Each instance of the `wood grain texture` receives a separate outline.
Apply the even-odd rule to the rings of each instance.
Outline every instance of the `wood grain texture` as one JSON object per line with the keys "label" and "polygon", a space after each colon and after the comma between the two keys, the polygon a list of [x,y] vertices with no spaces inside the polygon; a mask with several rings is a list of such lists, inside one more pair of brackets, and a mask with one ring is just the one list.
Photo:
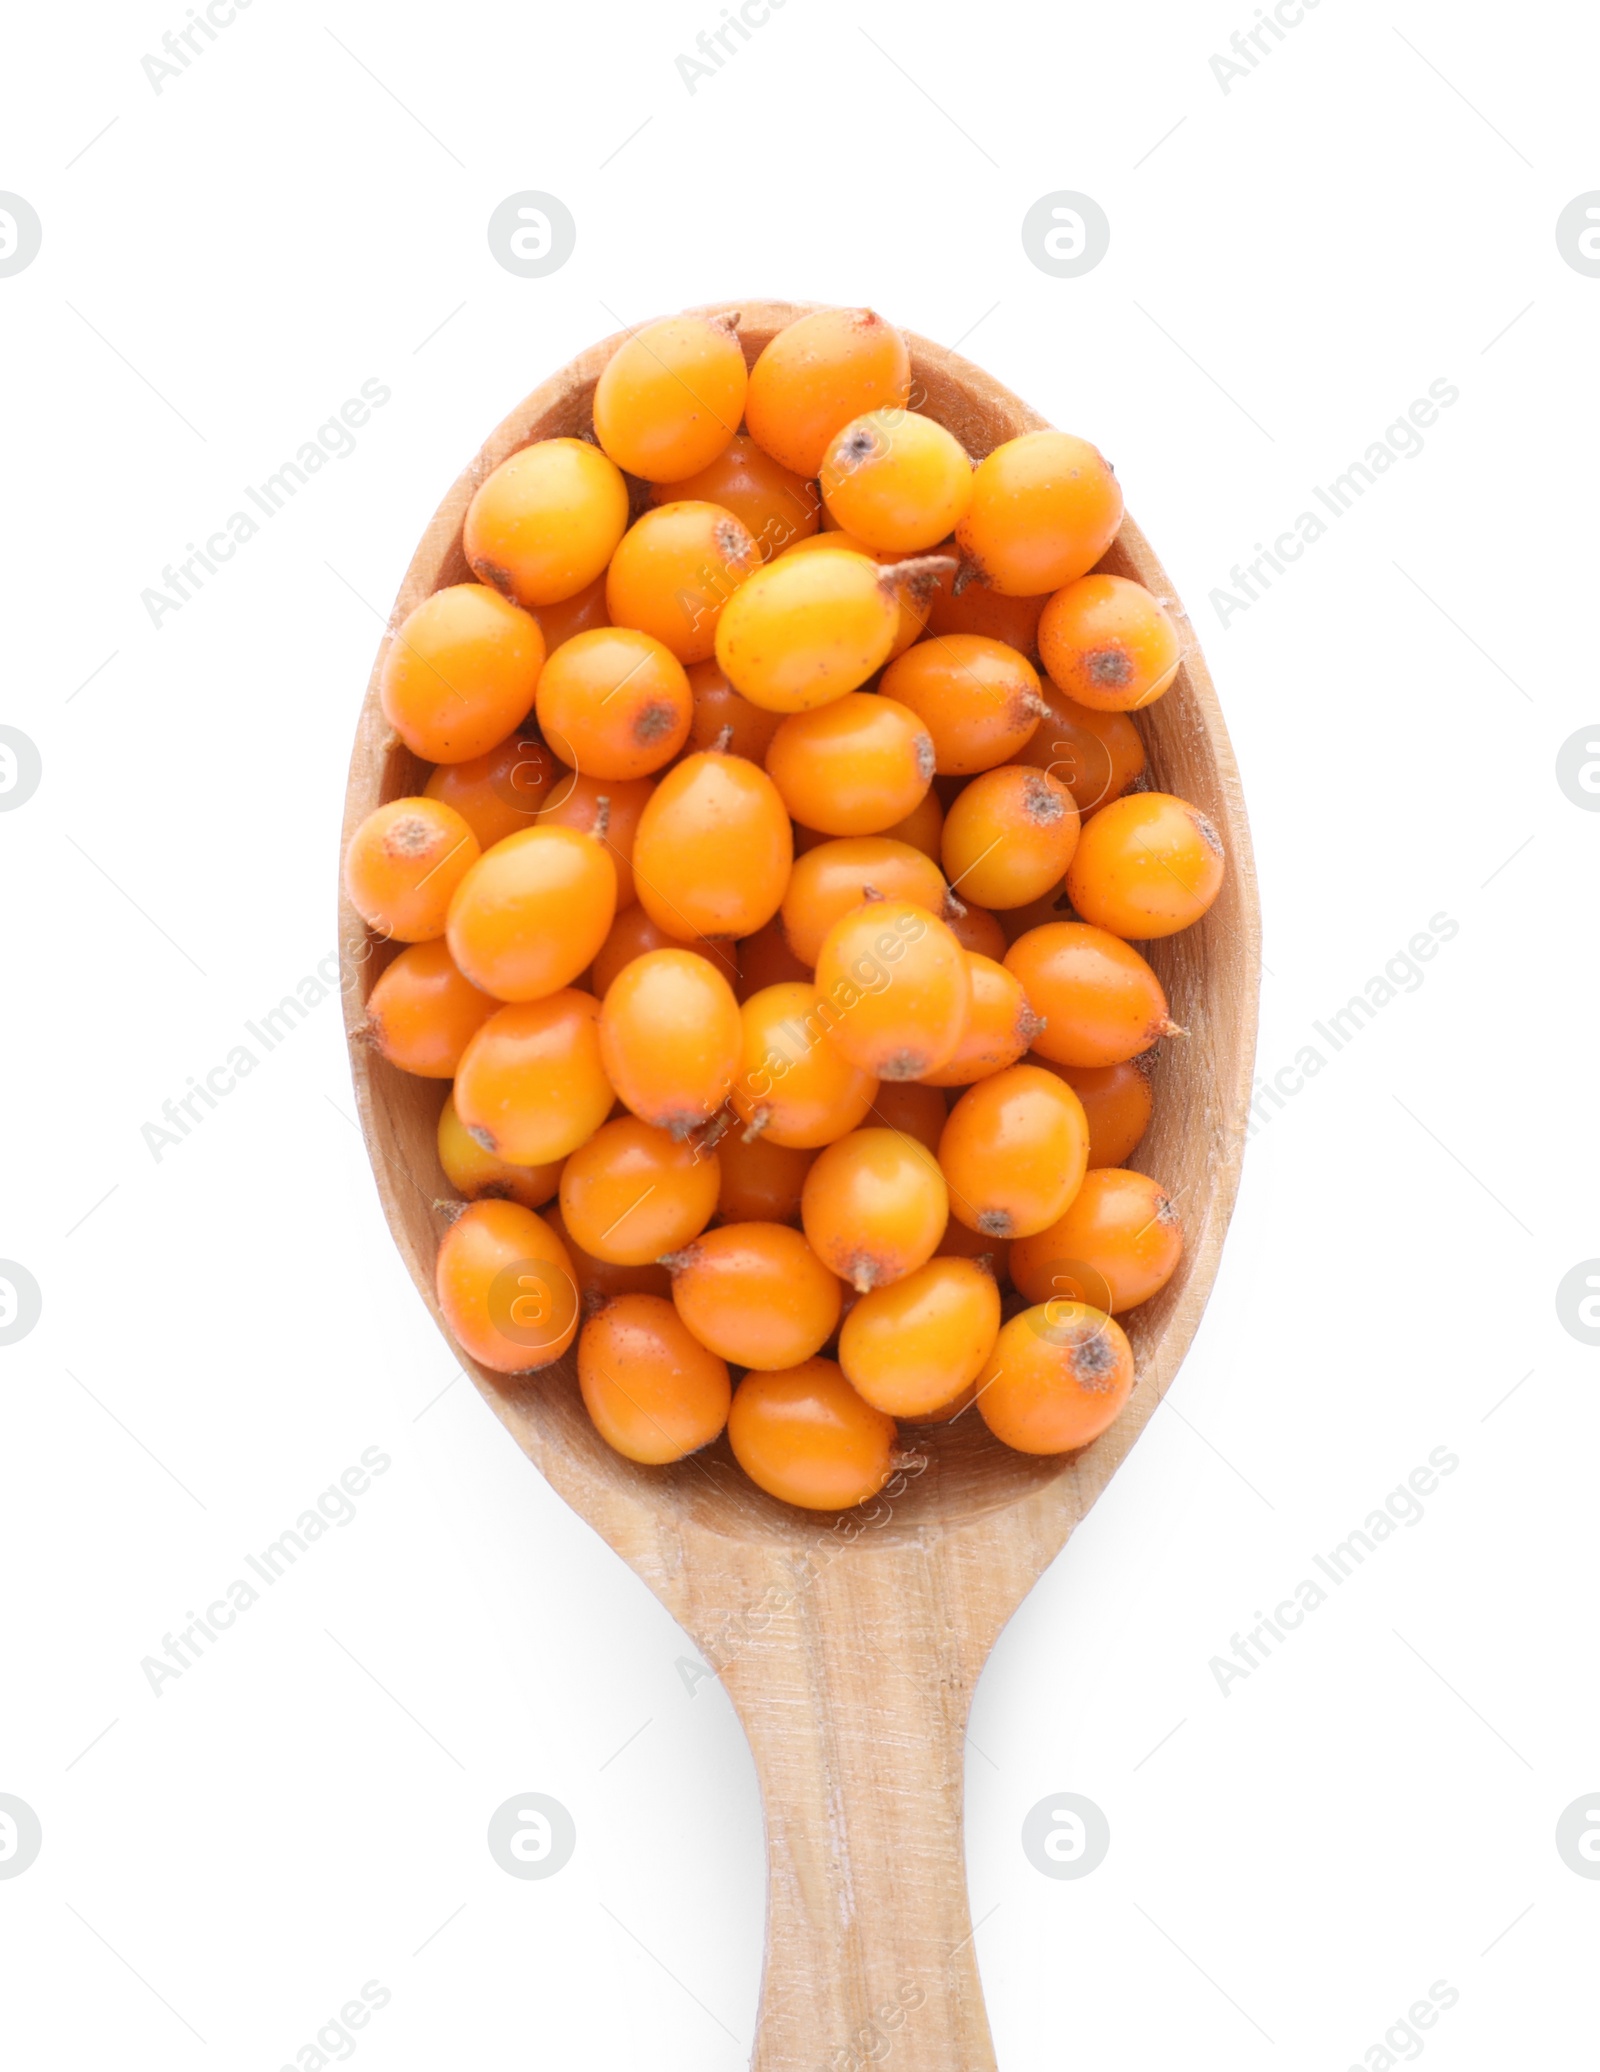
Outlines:
{"label": "wood grain texture", "polygon": [[[1234,1199],[1250,1098],[1259,975],[1259,923],[1248,831],[1233,758],[1208,672],[1165,572],[1130,518],[1100,567],[1138,578],[1166,602],[1184,634],[1187,655],[1172,690],[1140,717],[1154,783],[1199,804],[1221,831],[1230,864],[1223,894],[1199,926],[1148,948],[1188,1040],[1167,1044],[1156,1074],[1156,1116],[1132,1163],[1159,1177],[1180,1206],[1187,1256],[1162,1294],[1125,1318],[1137,1362],[1137,1385],[1119,1422],[1077,1456],[1035,1459],[1004,1450],[974,1415],[912,1446],[908,1469],[875,1504],[836,1519],[793,1510],[759,1493],[735,1467],[725,1441],[668,1469],[639,1468],[607,1450],[582,1409],[571,1359],[525,1380],[495,1376],[455,1353],[533,1463],[664,1602],[723,1680],[751,1741],[762,1789],[770,1864],[767,1951],[754,2064],[759,2072],[819,2072],[865,2054],[875,2026],[890,2038],[896,2072],[992,2072],[994,2063],[973,1948],[961,1835],[964,1731],[975,1682],[1000,1630],[1107,1483],[1170,1385],[1203,1311]],[[470,576],[461,548],[461,520],[474,489],[507,455],[540,437],[588,433],[593,385],[621,336],[599,343],[530,395],[495,431],[436,512],[402,584],[360,717],[349,779],[344,839],[376,804],[418,790],[425,773],[385,725],[377,678],[392,630],[427,593]],[[355,1093],[384,1211],[424,1303],[441,1329],[432,1272],[448,1186],[437,1163],[434,1130],[445,1087],[394,1071],[366,1043],[351,1041]],[[951,428],[975,458],[1045,421],[970,362],[911,336],[917,406]],[[353,1035],[388,954],[340,897],[347,1024]],[[809,305],[732,300],[747,358]]]}

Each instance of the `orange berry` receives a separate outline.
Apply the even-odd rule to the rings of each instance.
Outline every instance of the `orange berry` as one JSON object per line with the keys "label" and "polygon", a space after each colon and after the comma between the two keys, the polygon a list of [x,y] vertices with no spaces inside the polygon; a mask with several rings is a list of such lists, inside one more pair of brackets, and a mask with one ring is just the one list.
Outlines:
{"label": "orange berry", "polygon": [[1099,1066],[1115,1064],[1145,1052],[1163,1036],[1177,1031],[1168,1014],[1166,995],[1154,971],[1132,946],[1099,928],[1077,922],[1055,922],[1034,928],[1015,940],[1003,961],[1020,981],[1034,1011],[1045,1019],[1045,1028],[1035,1036],[1033,1047],[1046,1059],[1060,1064]]}
{"label": "orange berry", "polygon": [[645,1265],[699,1235],[717,1208],[720,1173],[717,1157],[629,1115],[609,1121],[566,1159],[559,1184],[564,1230],[593,1258],[621,1265]]}
{"label": "orange berry", "polygon": [[880,1081],[873,1098],[870,1120],[883,1128],[900,1132],[914,1139],[936,1155],[939,1140],[948,1111],[943,1094],[931,1080],[927,1081]]}
{"label": "orange berry", "polygon": [[965,951],[972,1001],[962,1036],[954,1052],[942,1066],[926,1074],[923,1083],[932,1088],[967,1086],[1019,1061],[1043,1025],[1033,1013],[1019,981],[1002,964],[982,954]]}
{"label": "orange berry", "polygon": [[559,765],[531,728],[524,725],[484,754],[459,763],[439,765],[429,778],[423,794],[452,806],[467,822],[485,851],[507,835],[528,827],[549,799],[557,782]]}
{"label": "orange berry", "polygon": [[430,763],[459,763],[487,753],[523,722],[532,705],[547,651],[538,619],[483,584],[461,583],[442,588],[423,600],[395,631],[385,651],[380,674],[380,699],[385,718],[415,755]]}
{"label": "orange berry", "polygon": [[1138,582],[1110,574],[1093,574],[1069,583],[1050,598],[1037,629],[1041,656],[1050,677],[1060,690],[1085,707],[1106,711],[1127,711],[1147,707],[1171,685],[1181,660],[1180,634],[1160,602]]}
{"label": "orange berry", "polygon": [[1121,796],[1145,772],[1145,747],[1132,720],[1125,713],[1096,711],[1079,704],[1048,683],[1041,690],[1047,709],[1036,732],[1019,754],[1018,760],[1046,770],[1069,787],[1083,818]]}
{"label": "orange berry", "polygon": [[578,1292],[569,1257],[559,1237],[539,1214],[512,1201],[486,1200],[468,1205],[443,1234],[436,1259],[436,1297],[447,1327],[469,1358],[498,1373],[520,1373],[546,1366],[563,1354],[576,1335],[579,1318]]}
{"label": "orange berry", "polygon": [[683,1321],[700,1342],[739,1366],[767,1369],[784,1368],[811,1357],[832,1334],[838,1320],[842,1293],[838,1279],[824,1267],[800,1232],[776,1223],[744,1223],[719,1225],[664,1261],[673,1276],[673,1300]]}
{"label": "orange berry", "polygon": [[871,309],[824,309],[801,318],[781,329],[761,352],[751,370],[744,414],[751,435],[762,449],[803,477],[816,477],[832,437],[853,418],[881,407],[903,408],[910,398],[911,368],[906,342],[896,329]]}
{"label": "orange berry", "polygon": [[666,1268],[655,1261],[642,1265],[626,1266],[597,1259],[578,1246],[565,1229],[557,1203],[553,1202],[543,1212],[546,1220],[565,1245],[577,1284],[584,1313],[592,1314],[602,1301],[626,1294],[645,1294],[670,1300],[671,1277]]}
{"label": "orange berry", "polygon": [[739,756],[713,752],[688,755],[661,778],[641,817],[632,855],[639,901],[666,932],[681,941],[700,936],[741,938],[755,933],[777,913],[793,860],[792,831],[781,797],[765,771]]}
{"label": "orange berry", "polygon": [[682,481],[654,484],[650,493],[653,504],[699,499],[722,507],[738,518],[755,540],[762,560],[768,560],[798,539],[816,534],[820,520],[820,500],[816,485],[773,459],[745,432],[732,439],[719,456],[697,474]]}
{"label": "orange berry", "polygon": [[877,1494],[894,1473],[895,1423],[857,1394],[834,1361],[814,1357],[779,1372],[748,1373],[735,1394],[728,1421],[729,1441],[738,1463],[757,1486],[782,1501],[813,1510],[845,1510]]}
{"label": "orange berry", "polygon": [[995,1278],[986,1268],[967,1258],[934,1257],[899,1281],[863,1294],[845,1319],[840,1332],[839,1363],[846,1377],[869,1404],[893,1417],[921,1418],[947,1409],[974,1384],[987,1363],[1001,1324],[1001,1301]]}
{"label": "orange berry", "polygon": [[1003,961],[1007,946],[1006,936],[998,919],[984,907],[953,900],[943,917],[964,949],[998,962]]}
{"label": "orange berry", "polygon": [[380,974],[367,1001],[365,1031],[381,1056],[400,1069],[422,1077],[451,1079],[468,1040],[501,1003],[466,980],[456,967],[444,941],[438,938],[406,947]]}
{"label": "orange berry", "polygon": [[918,849],[886,835],[836,839],[819,844],[797,859],[781,904],[782,924],[790,948],[803,964],[814,967],[826,935],[838,920],[865,901],[881,896],[883,900],[909,902],[943,916],[947,901],[947,889],[939,866]]}
{"label": "orange berry", "polygon": [[1011,1269],[1015,1285],[1030,1301],[1043,1302],[1060,1297],[1085,1302],[1117,1314],[1148,1300],[1167,1284],[1183,1256],[1183,1231],[1176,1207],[1157,1181],[1144,1174],[1117,1168],[1091,1169],[1066,1213],[1046,1230],[1018,1241],[1012,1248]]}
{"label": "orange berry", "polygon": [[449,908],[448,941],[456,964],[474,984],[506,1001],[533,1001],[567,986],[589,966],[611,927],[616,904],[616,874],[605,848],[590,836],[565,827],[538,825],[504,839],[473,865],[459,884]]}
{"label": "orange berry", "polygon": [[600,1003],[589,994],[566,990],[536,1001],[503,1007],[485,1023],[468,1045],[455,1078],[454,1097],[460,1119],[482,1147],[513,1163],[535,1165],[565,1158],[587,1140],[607,1118],[615,1097],[602,1065],[598,1034]]}
{"label": "orange berry", "polygon": [[741,1128],[732,1127],[716,1143],[721,1175],[717,1210],[725,1222],[753,1222],[796,1223],[799,1219],[803,1183],[815,1156],[811,1150],[779,1144],[764,1131],[749,1138]]}
{"label": "orange berry", "polygon": [[860,1125],[870,1112],[877,1088],[875,1076],[850,1064],[825,1039],[818,989],[808,982],[775,983],[750,996],[741,1007],[742,1050],[730,1101],[741,1122],[778,1145],[811,1150],[830,1143]]}
{"label": "orange berry", "polygon": [[944,813],[942,803],[931,787],[916,807],[901,821],[881,831],[886,836],[919,850],[937,864],[940,859],[941,842]]}
{"label": "orange berry", "polygon": [[576,634],[605,626],[610,623],[606,609],[606,579],[603,571],[594,581],[568,599],[540,607],[536,615],[545,636],[547,654]]}
{"label": "orange berry", "polygon": [[613,354],[600,375],[593,397],[593,423],[598,443],[619,467],[648,481],[677,481],[709,466],[735,436],[746,402],[747,372],[734,318],[681,315],[664,318],[633,333]]}
{"label": "orange berry", "polygon": [[1083,919],[1116,935],[1144,940],[1175,934],[1201,918],[1219,895],[1226,870],[1222,843],[1211,821],[1189,802],[1161,792],[1143,792],[1114,801],[1089,821],[1065,881],[1070,899]]}
{"label": "orange berry", "polygon": [[775,917],[754,934],[736,944],[740,974],[735,993],[742,1003],[769,986],[792,982],[811,983],[811,968],[794,955],[786,940],[780,918]]}
{"label": "orange berry", "polygon": [[1055,1301],[1021,1312],[1002,1327],[978,1385],[977,1405],[993,1434],[1015,1450],[1036,1454],[1067,1452],[1088,1444],[1114,1423],[1131,1393],[1134,1380],[1133,1355],[1126,1336],[1113,1319],[1082,1303]]}
{"label": "orange berry", "polygon": [[790,714],[823,705],[860,685],[888,659],[898,630],[897,566],[883,567],[864,556],[842,550],[811,553],[790,552],[759,568],[733,593],[717,621],[715,656],[726,677],[747,699],[770,710]]}
{"label": "orange berry", "polygon": [[[895,631],[888,657],[891,661],[920,638],[928,622],[932,592],[937,581],[952,572],[956,565],[952,557],[911,580],[898,584],[896,598],[897,614]],[[891,552],[876,552],[848,532],[835,527],[793,542],[786,552],[796,553],[827,550],[853,551],[883,566],[894,566],[908,557]]]}
{"label": "orange berry", "polygon": [[527,446],[497,466],[474,493],[463,523],[463,550],[478,579],[524,607],[553,606],[582,592],[602,574],[626,527],[629,507],[628,488],[615,464],[587,440],[555,437]]}
{"label": "orange berry", "polygon": [[880,693],[909,707],[922,721],[933,739],[939,773],[965,776],[1010,761],[1027,745],[1044,710],[1037,672],[1021,653],[996,640],[962,633],[921,641],[889,665],[880,682]]}
{"label": "orange berry", "polygon": [[[698,951],[676,946],[647,952],[626,965],[605,993],[600,1022],[601,1055],[607,1075],[620,1098],[644,1121],[681,1139],[716,1112],[729,1095],[741,1056],[742,1028],[739,1008],[727,979]],[[580,1230],[579,1240],[594,1249]]]}
{"label": "orange berry", "polygon": [[410,797],[379,806],[360,823],[352,837],[344,861],[344,885],[352,905],[371,929],[402,942],[426,941],[443,934],[452,896],[479,856],[479,844],[465,818],[445,803],[425,797]]}
{"label": "orange berry", "polygon": [[688,745],[703,752],[718,749],[761,765],[768,746],[782,720],[782,715],[751,703],[732,687],[714,658],[689,665],[687,672],[693,702]]}
{"label": "orange berry", "polygon": [[669,947],[691,949],[706,958],[732,986],[739,984],[739,965],[734,945],[726,942],[713,943],[703,939],[683,944],[662,931],[638,902],[619,911],[605,942],[594,959],[591,975],[594,995],[603,1001],[614,979],[629,963],[648,952]]}
{"label": "orange berry", "polygon": [[1085,1067],[1057,1064],[1041,1058],[1034,1060],[1057,1072],[1078,1094],[1083,1104],[1089,1128],[1089,1169],[1123,1166],[1144,1135],[1154,1106],[1147,1058],[1135,1057],[1104,1067]]}
{"label": "orange berry", "polygon": [[930,1259],[943,1233],[949,1210],[946,1184],[933,1153],[915,1139],[888,1128],[863,1127],[821,1150],[807,1176],[802,1199],[802,1221],[807,1239],[825,1265],[860,1293],[898,1280]]}
{"label": "orange berry", "polygon": [[659,639],[684,664],[704,661],[713,654],[716,625],[726,601],[761,561],[753,538],[733,514],[710,502],[683,500],[647,510],[625,535],[612,560],[607,578],[607,608],[612,625],[639,629]]}
{"label": "orange berry", "polygon": [[713,1441],[724,1428],[732,1395],[727,1363],[695,1341],[668,1300],[649,1294],[623,1294],[608,1302],[585,1323],[578,1344],[578,1376],[584,1403],[601,1437],[626,1459],[657,1466],[679,1460]]}
{"label": "orange berry", "polygon": [[1114,540],[1123,516],[1123,495],[1110,466],[1091,444],[1071,435],[1044,429],[1023,435],[998,446],[976,468],[968,512],[955,529],[958,543],[992,589],[1006,595],[1030,597],[1057,589],[1090,571]]}
{"label": "orange berry", "polygon": [[1018,650],[1032,661],[1038,658],[1038,623],[1050,593],[1028,597],[1008,597],[992,589],[979,578],[970,564],[959,564],[942,575],[931,596],[927,629],[932,635],[973,634],[991,638]]}
{"label": "orange berry", "polygon": [[941,856],[953,889],[990,909],[1007,909],[1028,904],[1058,885],[1079,843],[1079,815],[1070,789],[1057,778],[1028,764],[1007,764],[981,773],[968,783],[946,812]]}
{"label": "orange berry", "polygon": [[970,1009],[971,988],[965,952],[942,921],[922,907],[903,901],[868,901],[833,923],[818,953],[815,979],[830,1044],[853,1064],[886,1080],[922,1078],[946,1062],[956,1050]]}
{"label": "orange berry", "polygon": [[547,798],[536,817],[536,825],[568,828],[592,838],[610,857],[616,876],[616,906],[619,914],[633,905],[637,897],[632,868],[632,853],[640,817],[655,787],[650,777],[634,779],[596,778],[556,764]]}
{"label": "orange berry", "polygon": [[514,1165],[485,1150],[461,1122],[452,1095],[447,1095],[437,1126],[436,1138],[439,1160],[448,1182],[465,1200],[500,1199],[513,1201],[531,1209],[540,1209],[556,1195],[564,1161],[558,1160],[531,1166]]}
{"label": "orange berry", "polygon": [[1079,1189],[1087,1166],[1088,1132],[1082,1106],[1073,1090],[1053,1074],[1037,1066],[1018,1063],[968,1088],[952,1109],[940,1142],[939,1161],[948,1183],[952,1216],[985,1235],[1011,1240],[1044,1229],[1064,1213]]}
{"label": "orange berry", "polygon": [[605,627],[575,636],[553,652],[539,680],[536,707],[540,728],[560,759],[587,775],[605,779],[638,779],[670,762],[687,739],[692,703],[683,665],[659,639],[630,627]]}
{"label": "orange berry", "polygon": [[913,412],[891,409],[870,412],[851,420],[834,435],[821,463],[820,484],[827,508],[845,530],[876,552],[913,553],[948,539],[971,501],[973,467],[958,439],[932,418]]}
{"label": "orange berry", "polygon": [[927,794],[934,772],[933,742],[917,717],[891,699],[868,693],[849,693],[823,707],[791,715],[780,723],[766,752],[765,763],[792,817],[808,827],[833,836],[869,835],[905,819]]}

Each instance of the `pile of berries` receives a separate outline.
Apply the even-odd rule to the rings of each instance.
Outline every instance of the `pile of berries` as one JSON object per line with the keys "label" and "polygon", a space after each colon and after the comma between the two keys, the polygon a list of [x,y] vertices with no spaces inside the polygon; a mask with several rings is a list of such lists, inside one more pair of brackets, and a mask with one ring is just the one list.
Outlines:
{"label": "pile of berries", "polygon": [[476,580],[436,590],[393,632],[380,675],[385,718],[431,773],[421,794],[384,803],[357,828],[344,861],[347,896],[376,936],[404,945],[372,986],[363,1036],[397,1069],[452,1083],[437,1126],[440,1166],[463,1202],[438,1246],[437,1301],[464,1352],[500,1374],[535,1373],[576,1346],[579,1387],[599,1433],[633,1462],[671,1463],[721,1435],[758,1486],[791,1504],[835,1510],[871,1497],[894,1473],[899,1422],[945,1424],[972,1407],[1001,1441],[1032,1454],[1080,1448],[1115,1420],[1133,1384],[1133,1353],[1116,1317],[1164,1287],[1183,1250],[1179,1215],[1157,1181],[1127,1166],[1151,1116],[1150,1057],[1174,1028],[1158,976],[1134,945],[1191,926],[1218,896],[1225,863],[1215,829],[1192,804],[1149,788],[1134,720],[1177,676],[1182,641],[1162,602],[1133,580],[1095,571],[1123,520],[1120,485],[1092,444],[1049,429],[1011,439],[977,460],[914,401],[906,340],[873,311],[828,309],[790,323],[748,365],[734,316],[679,315],[645,327],[617,347],[593,391],[593,436],[539,439],[496,466],[471,498],[462,543]]}

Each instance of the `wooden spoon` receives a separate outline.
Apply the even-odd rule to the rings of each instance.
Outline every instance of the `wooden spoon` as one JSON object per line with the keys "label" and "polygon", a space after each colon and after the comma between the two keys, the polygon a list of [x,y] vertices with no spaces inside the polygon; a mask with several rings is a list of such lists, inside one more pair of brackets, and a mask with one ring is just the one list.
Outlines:
{"label": "wooden spoon", "polygon": [[[738,1471],[724,1442],[670,1468],[640,1468],[607,1449],[581,1406],[572,1357],[521,1382],[461,1363],[539,1470],[663,1601],[720,1676],[746,1728],[760,1776],[770,1865],[766,1957],[753,2065],[757,2072],[810,2072],[891,2046],[897,2072],[992,2072],[995,2065],[975,1959],[962,1845],[963,1741],[974,1684],[999,1632],[1105,1486],[1170,1385],[1201,1316],[1234,1200],[1250,1097],[1259,974],[1259,921],[1247,824],[1231,749],[1204,662],[1191,637],[1175,685],[1139,719],[1154,783],[1200,805],[1221,831],[1230,866],[1222,895],[1201,924],[1148,949],[1188,1038],[1165,1046],[1154,1119],[1136,1162],[1162,1180],[1179,1205],[1188,1239],[1184,1262],[1164,1291],[1124,1319],[1137,1357],[1137,1386],[1118,1423],[1078,1455],[1040,1459],[1005,1450],[972,1413],[928,1437],[924,1468],[857,1513],[819,1517],[770,1501]],[[434,1149],[442,1085],[396,1071],[363,1042],[351,1042],[356,1097],[380,1196],[398,1247],[435,1322],[434,1258],[448,1192]],[[495,431],[432,518],[396,599],[391,629],[436,587],[472,578],[461,548],[462,517],[477,485],[508,455],[539,438],[590,433],[592,389],[621,336],[594,346],[532,393]],[[973,364],[911,335],[916,406],[951,429],[974,458],[1046,422]],[[426,774],[383,720],[375,668],[358,727],[348,786],[344,839],[377,804],[419,790]],[[353,1035],[388,951],[341,900],[348,1025]],[[1169,580],[1131,518],[1100,566],[1141,580],[1184,622]],[[743,301],[739,332],[748,358],[813,305]]]}

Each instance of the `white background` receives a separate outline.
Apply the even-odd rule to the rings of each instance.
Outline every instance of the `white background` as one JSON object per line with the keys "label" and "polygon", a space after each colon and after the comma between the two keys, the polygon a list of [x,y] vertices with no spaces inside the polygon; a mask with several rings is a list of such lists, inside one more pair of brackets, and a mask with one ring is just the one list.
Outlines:
{"label": "white background", "polygon": [[[0,1894],[7,2058],[35,2067],[315,2066],[314,2034],[369,1979],[393,1997],[356,2040],[371,2067],[574,2065],[734,2072],[753,2031],[764,1896],[754,1771],[726,1700],[665,1613],[523,1461],[428,1324],[389,1242],[357,1132],[334,997],[159,1162],[140,1131],[330,951],[347,747],[383,617],[425,519],[493,422],[584,343],[677,305],[760,293],[864,303],[963,351],[1111,456],[1206,645],[1241,761],[1261,875],[1267,941],[1260,1065],[1271,1073],[1438,912],[1460,931],[1402,994],[1256,1133],[1216,1295],[1170,1402],[1003,1640],[978,1694],[968,1775],[969,1875],[983,1977],[1003,2070],[1383,2066],[1382,2034],[1440,1979],[1460,2000],[1421,2041],[1441,2068],[1579,2063],[1600,1894],[1553,1846],[1561,1809],[1600,1787],[1593,1607],[1597,1355],[1557,1322],[1556,1283],[1600,1247],[1594,1192],[1592,884],[1600,822],[1561,794],[1556,752],[1596,718],[1594,377],[1600,290],[1557,253],[1558,212],[1600,181],[1591,108],[1600,28],[1590,9],[1323,0],[1226,93],[1209,65],[1254,5],[1016,9],[790,0],[691,95],[674,64],[721,6],[426,8],[258,0],[157,94],[139,64],[184,6],[17,10],[0,91],[0,182],[38,209],[43,252],[1,286],[4,710],[43,755],[38,795],[0,822],[7,910],[6,1179],[0,1250],[39,1279],[43,1321],[0,1359],[0,1785],[38,1810],[45,1848]],[[393,391],[358,440],[158,631],[140,597],[371,377]],[[305,1560],[158,1698],[139,1665],[370,1446],[393,1465]],[[1439,1446],[1460,1468],[1278,1654],[1223,1694],[1209,1665]],[[1460,400],[1269,592],[1222,628],[1207,597],[1441,378]],[[506,1878],[484,1847],[489,1812],[522,1789],[557,1795],[577,1820],[577,1855],[547,1883]],[[579,225],[575,257],[544,281],[502,271],[484,238],[494,204],[525,187],[558,193]],[[1081,280],[1050,279],[1022,251],[1025,209],[1063,187],[1094,195],[1112,223],[1110,256]],[[1065,1789],[1106,1808],[1111,1854],[1085,1881],[1046,1881],[1019,1846],[1026,1810]]]}

